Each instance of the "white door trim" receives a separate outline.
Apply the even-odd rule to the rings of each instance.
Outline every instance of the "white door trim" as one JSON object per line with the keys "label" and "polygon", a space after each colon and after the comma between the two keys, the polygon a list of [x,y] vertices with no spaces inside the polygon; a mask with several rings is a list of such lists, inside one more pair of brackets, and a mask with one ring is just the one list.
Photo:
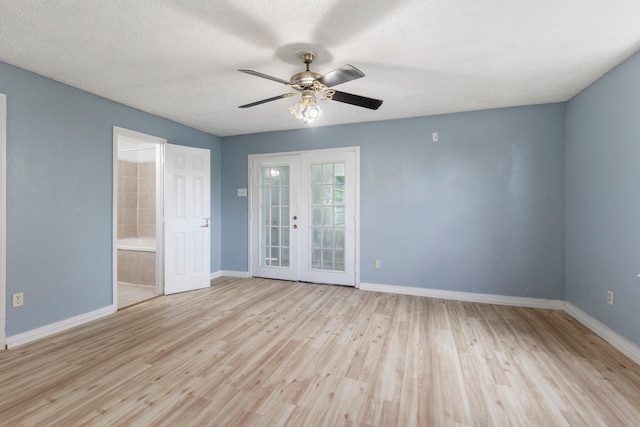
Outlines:
{"label": "white door trim", "polygon": [[253,206],[252,208],[253,192],[258,190],[252,187],[252,168],[254,159],[264,159],[272,157],[290,156],[297,155],[317,153],[336,152],[346,151],[355,152],[356,160],[355,169],[355,254],[355,289],[360,287],[360,146],[352,146],[350,147],[344,147],[325,149],[270,153],[254,154],[248,155],[248,222],[247,226],[248,236],[248,267],[249,277],[253,276],[253,255],[252,251],[253,245],[252,224]]}
{"label": "white door trim", "polygon": [[6,94],[0,94],[0,349],[6,349],[6,333],[5,328],[7,288],[6,287],[6,187],[6,118]]}
{"label": "white door trim", "polygon": [[117,273],[117,242],[118,220],[117,210],[118,206],[118,196],[117,192],[118,186],[118,138],[127,138],[149,143],[159,144],[160,148],[157,159],[156,168],[161,172],[156,174],[156,246],[156,294],[164,294],[163,283],[163,275],[164,271],[163,266],[164,255],[163,222],[163,213],[162,208],[164,204],[163,196],[164,192],[163,185],[163,173],[164,147],[167,142],[166,139],[119,127],[113,125],[113,189],[112,216],[113,220],[112,229],[112,284],[113,288],[112,295],[112,305],[117,308],[118,298]]}

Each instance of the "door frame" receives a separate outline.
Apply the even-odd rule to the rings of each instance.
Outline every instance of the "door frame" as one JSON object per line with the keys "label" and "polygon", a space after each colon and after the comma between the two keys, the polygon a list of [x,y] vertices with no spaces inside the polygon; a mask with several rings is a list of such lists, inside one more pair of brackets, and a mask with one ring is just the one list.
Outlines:
{"label": "door frame", "polygon": [[164,280],[164,217],[163,213],[164,199],[164,148],[167,143],[167,139],[146,134],[117,126],[113,126],[113,183],[112,194],[113,198],[112,207],[113,212],[112,239],[112,283],[113,288],[112,295],[112,303],[114,307],[118,307],[118,286],[117,274],[118,270],[117,255],[118,207],[118,142],[119,138],[135,139],[141,142],[148,143],[158,144],[160,149],[156,151],[156,294],[161,295],[165,293],[163,288]]}
{"label": "door frame", "polygon": [[0,350],[6,349],[6,332],[5,328],[7,291],[6,284],[6,189],[6,100],[6,95],[0,93]]}
{"label": "door frame", "polygon": [[[253,277],[253,253],[252,249],[254,242],[253,243],[252,222],[254,214],[252,204],[253,196],[253,192],[259,190],[253,188],[252,167],[254,159],[266,159],[272,157],[289,156],[318,153],[341,152],[354,152],[356,157],[355,162],[355,210],[354,208],[355,224],[354,248],[355,254],[355,272],[354,270],[355,281],[354,288],[360,288],[360,146],[351,146],[349,147],[343,147],[323,149],[291,151],[287,152],[266,153],[252,154],[248,155],[248,221],[247,225],[248,235],[248,269],[249,277]],[[307,191],[307,189],[300,188],[299,191]],[[303,249],[299,246],[299,252]]]}

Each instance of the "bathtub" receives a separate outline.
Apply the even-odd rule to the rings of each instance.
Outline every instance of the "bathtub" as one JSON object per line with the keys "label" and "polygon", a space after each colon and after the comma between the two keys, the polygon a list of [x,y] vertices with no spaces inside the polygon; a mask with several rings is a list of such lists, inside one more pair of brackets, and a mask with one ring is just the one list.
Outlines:
{"label": "bathtub", "polygon": [[156,285],[156,238],[128,238],[117,240],[117,263],[118,265],[117,278],[118,283],[153,286]]}
{"label": "bathtub", "polygon": [[117,244],[117,249],[122,250],[136,251],[143,252],[156,252],[156,239],[151,237],[152,238],[132,238],[118,239]]}

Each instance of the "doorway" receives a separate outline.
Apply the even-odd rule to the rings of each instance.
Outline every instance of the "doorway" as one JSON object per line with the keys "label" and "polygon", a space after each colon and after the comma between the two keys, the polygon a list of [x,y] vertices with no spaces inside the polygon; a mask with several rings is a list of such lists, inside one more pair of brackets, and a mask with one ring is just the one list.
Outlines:
{"label": "doorway", "polygon": [[165,140],[125,129],[114,127],[114,299],[114,303],[120,309],[154,297],[163,293],[162,208],[163,203],[162,178],[163,172],[162,163]]}
{"label": "doorway", "polygon": [[137,303],[156,296],[199,289],[210,286],[210,179],[210,150],[169,144],[163,139],[114,126],[113,191],[113,305],[119,308]]}
{"label": "doorway", "polygon": [[250,276],[351,286],[357,287],[359,283],[359,146],[341,149],[319,150],[249,156],[250,178],[250,243]]}

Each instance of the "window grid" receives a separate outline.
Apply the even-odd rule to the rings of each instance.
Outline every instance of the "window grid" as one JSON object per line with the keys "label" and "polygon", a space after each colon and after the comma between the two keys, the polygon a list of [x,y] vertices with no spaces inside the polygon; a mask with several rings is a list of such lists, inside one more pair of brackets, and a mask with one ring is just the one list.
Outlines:
{"label": "window grid", "polygon": [[262,167],[260,177],[260,266],[290,267],[289,207],[289,166],[279,167]]}

